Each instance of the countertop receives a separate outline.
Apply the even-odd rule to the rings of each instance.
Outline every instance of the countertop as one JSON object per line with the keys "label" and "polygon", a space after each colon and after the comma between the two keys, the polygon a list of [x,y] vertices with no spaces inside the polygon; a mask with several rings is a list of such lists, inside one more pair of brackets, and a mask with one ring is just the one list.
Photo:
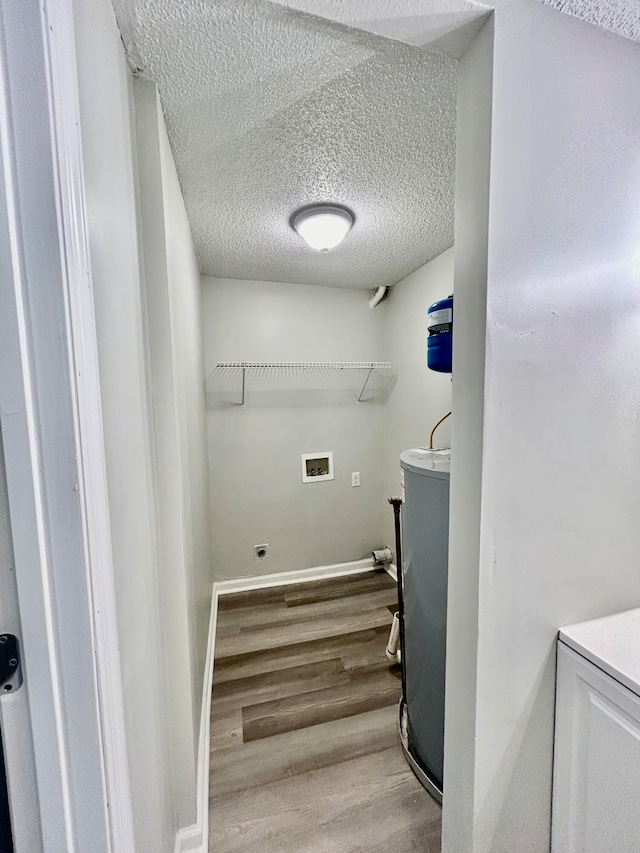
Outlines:
{"label": "countertop", "polygon": [[559,634],[559,639],[572,649],[589,660],[635,693],[640,695],[640,607],[624,612],[562,628]]}

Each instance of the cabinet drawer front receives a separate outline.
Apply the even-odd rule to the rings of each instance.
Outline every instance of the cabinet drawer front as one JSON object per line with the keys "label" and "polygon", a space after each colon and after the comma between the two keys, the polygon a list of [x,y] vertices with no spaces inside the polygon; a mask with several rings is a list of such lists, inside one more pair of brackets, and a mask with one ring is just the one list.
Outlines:
{"label": "cabinet drawer front", "polygon": [[640,698],[559,641],[554,770],[552,847],[553,853],[638,853],[640,849]]}

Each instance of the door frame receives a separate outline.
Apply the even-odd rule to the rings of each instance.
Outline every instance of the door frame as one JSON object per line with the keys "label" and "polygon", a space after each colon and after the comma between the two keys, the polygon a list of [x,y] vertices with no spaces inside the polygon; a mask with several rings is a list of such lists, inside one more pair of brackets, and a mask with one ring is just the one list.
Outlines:
{"label": "door frame", "polygon": [[[0,409],[23,646],[24,672],[29,692],[43,850],[103,853],[133,853],[134,843],[106,473],[92,280],[86,217],[72,0],[6,0],[0,7]],[[11,789],[11,762],[6,769]]]}

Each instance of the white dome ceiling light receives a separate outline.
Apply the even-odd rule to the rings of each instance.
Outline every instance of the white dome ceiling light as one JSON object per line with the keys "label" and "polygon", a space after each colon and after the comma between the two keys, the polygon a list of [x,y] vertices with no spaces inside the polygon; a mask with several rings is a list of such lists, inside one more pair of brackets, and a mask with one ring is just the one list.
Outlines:
{"label": "white dome ceiling light", "polygon": [[338,205],[328,204],[318,204],[295,211],[291,219],[291,224],[294,229],[312,249],[323,252],[336,248],[343,240],[355,221],[354,215],[346,208]]}

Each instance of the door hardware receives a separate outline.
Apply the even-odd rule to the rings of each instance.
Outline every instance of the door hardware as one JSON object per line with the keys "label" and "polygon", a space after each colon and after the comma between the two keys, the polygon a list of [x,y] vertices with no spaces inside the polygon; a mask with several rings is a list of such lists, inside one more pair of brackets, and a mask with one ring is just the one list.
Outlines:
{"label": "door hardware", "polygon": [[9,634],[0,634],[0,695],[13,692],[19,689],[23,681],[19,647],[18,639],[15,635]]}

